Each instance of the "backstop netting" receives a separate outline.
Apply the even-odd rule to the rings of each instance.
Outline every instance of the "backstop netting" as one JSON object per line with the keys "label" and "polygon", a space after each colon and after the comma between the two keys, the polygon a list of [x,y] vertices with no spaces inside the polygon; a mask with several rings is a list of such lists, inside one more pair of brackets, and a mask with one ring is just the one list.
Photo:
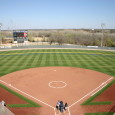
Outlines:
{"label": "backstop netting", "polygon": [[8,108],[0,104],[0,115],[14,115]]}

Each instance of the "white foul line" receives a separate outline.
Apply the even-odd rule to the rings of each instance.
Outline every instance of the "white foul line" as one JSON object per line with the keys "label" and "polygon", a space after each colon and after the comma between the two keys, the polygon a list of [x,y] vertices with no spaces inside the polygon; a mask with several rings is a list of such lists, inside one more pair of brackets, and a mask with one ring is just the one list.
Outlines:
{"label": "white foul line", "polygon": [[69,106],[68,109],[69,115],[72,115],[70,113]]}
{"label": "white foul line", "polygon": [[106,84],[100,88],[95,92],[92,94],[90,95],[92,96],[102,89],[102,88],[106,86],[108,84]]}
{"label": "white foul line", "polygon": [[54,107],[54,111],[55,115],[58,115],[56,113],[56,109]]}
{"label": "white foul line", "polygon": [[78,100],[76,102],[69,106],[69,108],[76,104],[82,100],[86,97],[90,95],[96,90],[100,87],[104,85],[106,83],[112,79],[114,78],[112,76],[111,78],[104,82],[99,86],[89,93],[85,95],[85,96]]}
{"label": "white foul line", "polygon": [[34,99],[34,100],[38,100],[37,101],[42,103],[54,109],[56,109],[54,107],[38,99],[22,91],[16,88],[11,85],[10,85],[2,80],[0,80],[1,82],[7,85],[20,92]]}
{"label": "white foul line", "polygon": [[111,78],[104,82],[105,83],[106,83],[112,79],[114,78],[112,76]]}

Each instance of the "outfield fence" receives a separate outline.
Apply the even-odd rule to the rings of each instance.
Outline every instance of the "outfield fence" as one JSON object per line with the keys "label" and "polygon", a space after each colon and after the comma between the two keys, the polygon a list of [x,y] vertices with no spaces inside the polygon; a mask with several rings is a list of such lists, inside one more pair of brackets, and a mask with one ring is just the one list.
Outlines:
{"label": "outfield fence", "polygon": [[56,44],[50,45],[48,45],[50,44],[46,42],[36,43],[38,42],[34,42],[32,43],[22,43],[14,44],[4,45],[0,46],[0,50],[13,49],[20,49],[35,48],[50,48],[48,49],[52,48],[53,49],[54,48],[63,49],[61,48],[66,49],[77,49],[78,48],[83,49],[87,49],[102,50],[109,50],[107,51],[111,50],[115,51],[115,47],[107,47],[93,46],[85,46],[79,45],[67,44],[59,45],[55,43]]}

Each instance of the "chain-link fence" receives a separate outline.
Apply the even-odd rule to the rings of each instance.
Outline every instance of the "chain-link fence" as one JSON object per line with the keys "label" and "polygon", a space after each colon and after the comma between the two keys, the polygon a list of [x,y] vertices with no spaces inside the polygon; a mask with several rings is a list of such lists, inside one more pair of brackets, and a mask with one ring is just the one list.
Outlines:
{"label": "chain-link fence", "polygon": [[112,50],[114,50],[115,52],[115,47],[106,47],[92,46],[84,46],[78,45],[66,44],[60,45],[56,44],[52,45],[48,45],[50,44],[45,42],[41,42],[39,43],[35,42],[33,43],[20,43],[16,44],[2,45],[0,48],[0,50],[13,49],[20,49],[35,48],[61,48],[59,49],[64,48],[62,49],[66,48],[69,49],[73,48],[77,49],[75,48],[88,49],[103,50],[109,50],[107,51]]}

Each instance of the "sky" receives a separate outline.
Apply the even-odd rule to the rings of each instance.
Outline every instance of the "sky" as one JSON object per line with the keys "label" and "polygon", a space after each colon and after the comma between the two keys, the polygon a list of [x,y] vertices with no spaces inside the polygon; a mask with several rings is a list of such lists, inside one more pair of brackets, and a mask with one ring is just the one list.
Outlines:
{"label": "sky", "polygon": [[2,23],[2,28],[0,29],[79,29],[83,28],[88,29],[99,29],[101,28],[101,24],[104,23],[105,24],[104,28],[107,29],[115,29],[115,0],[0,0],[0,23]]}

